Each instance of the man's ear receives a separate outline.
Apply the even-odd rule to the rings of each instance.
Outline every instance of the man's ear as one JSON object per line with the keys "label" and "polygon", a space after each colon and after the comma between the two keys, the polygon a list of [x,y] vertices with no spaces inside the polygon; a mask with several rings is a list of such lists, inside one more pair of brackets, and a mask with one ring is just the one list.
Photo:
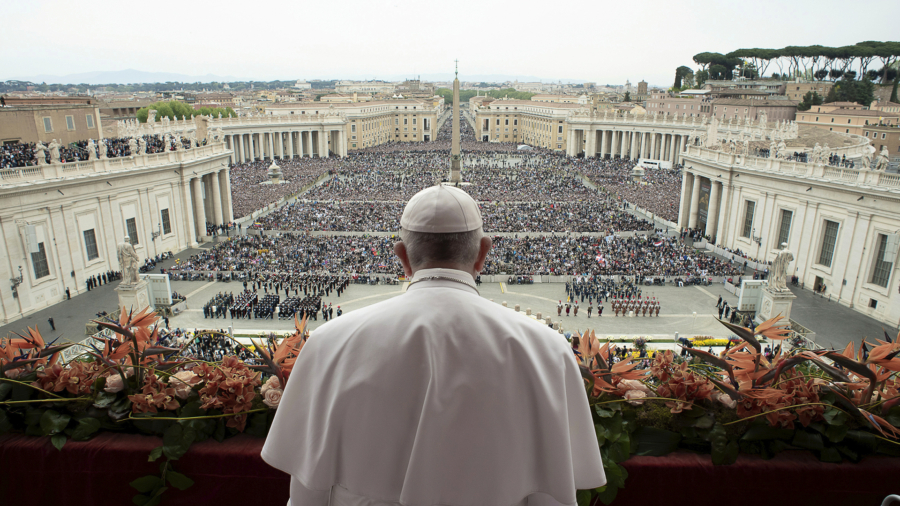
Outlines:
{"label": "man's ear", "polygon": [[492,246],[492,240],[489,236],[485,236],[481,238],[479,252],[475,263],[474,268],[475,275],[478,275],[483,270],[486,260],[486,258]]}
{"label": "man's ear", "polygon": [[403,266],[404,272],[407,278],[410,278],[413,274],[407,251],[405,245],[402,241],[399,241],[394,244],[394,252],[400,261],[402,266]]}

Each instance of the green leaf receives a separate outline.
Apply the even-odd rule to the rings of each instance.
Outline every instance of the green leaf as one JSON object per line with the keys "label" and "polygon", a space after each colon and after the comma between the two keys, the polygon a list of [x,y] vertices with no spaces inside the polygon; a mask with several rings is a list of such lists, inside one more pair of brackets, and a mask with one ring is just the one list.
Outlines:
{"label": "green leaf", "polygon": [[606,442],[609,434],[608,430],[603,424],[599,423],[595,425],[595,430],[597,437],[598,443],[602,447]]}
{"label": "green leaf", "polygon": [[847,432],[846,438],[862,446],[868,451],[873,452],[878,448],[879,440],[874,435],[868,432],[857,430],[851,430]]}
{"label": "green leaf", "polygon": [[0,382],[0,401],[5,400],[7,396],[11,393],[13,384],[8,382]]}
{"label": "green leaf", "polygon": [[40,427],[45,435],[52,435],[63,431],[68,423],[71,417],[65,414],[61,414],[53,410],[46,410],[41,417],[40,422]]}
{"label": "green leaf", "polygon": [[[186,404],[181,408],[180,417],[190,417],[203,416],[207,414],[207,410],[199,408],[203,404],[199,401],[194,401]],[[201,419],[196,421],[202,421]]]}
{"label": "green leaf", "polygon": [[166,431],[163,437],[163,452],[169,460],[177,460],[186,453],[196,437],[196,432],[192,429],[185,430],[180,424],[172,424]]}
{"label": "green leaf", "polygon": [[226,426],[225,422],[223,418],[219,418],[216,423],[217,423],[215,431],[213,436],[218,442],[222,442],[224,440],[226,431]]}
{"label": "green leaf", "polygon": [[599,406],[595,406],[595,411],[599,417],[604,418],[608,418],[612,417],[615,413],[614,411],[608,410],[603,408]]}
{"label": "green leaf", "polygon": [[840,453],[836,448],[832,447],[826,447],[820,452],[819,456],[820,460],[824,462],[839,463],[843,460]]}
{"label": "green leaf", "polygon": [[98,408],[102,408],[110,406],[111,404],[115,402],[117,398],[117,394],[108,392],[99,391],[96,396],[94,402],[94,406]]}
{"label": "green leaf", "polygon": [[609,458],[616,463],[622,462],[626,460],[630,457],[630,442],[620,441],[610,444],[608,451]]}
{"label": "green leaf", "polygon": [[664,456],[676,450],[682,437],[681,434],[672,431],[646,426],[638,428],[632,435],[634,452],[635,455],[650,456]]}
{"label": "green leaf", "polygon": [[183,474],[177,472],[171,471],[167,471],[166,477],[169,483],[174,487],[180,490],[184,490],[190,487],[194,484],[194,481]]}
{"label": "green leaf", "polygon": [[825,435],[831,442],[836,443],[843,441],[848,431],[848,427],[845,425],[828,425],[825,431]]}
{"label": "green leaf", "polygon": [[150,497],[146,495],[139,494],[134,496],[133,496],[132,500],[135,505],[140,506],[145,506],[150,499]]}
{"label": "green leaf", "polygon": [[781,429],[765,425],[758,424],[756,425],[752,425],[742,437],[743,440],[748,441],[759,441],[777,439],[787,440],[792,438],[794,434],[794,431],[787,429]]}
{"label": "green leaf", "polygon": [[0,409],[0,435],[10,431],[13,429],[13,424],[8,418],[5,410]]}
{"label": "green leaf", "polygon": [[153,449],[150,453],[148,458],[148,462],[153,462],[160,458],[162,456],[163,452],[163,447],[161,446]]}
{"label": "green leaf", "polygon": [[67,439],[64,434],[56,434],[51,437],[51,442],[54,447],[58,450],[62,450],[62,449],[66,443]]}
{"label": "green leaf", "polygon": [[796,432],[791,444],[796,447],[803,448],[815,451],[820,451],[824,449],[824,444],[821,435],[808,432],[799,428]]}
{"label": "green leaf", "polygon": [[823,414],[825,420],[828,424],[843,425],[847,420],[847,416],[844,412],[839,410],[835,408],[827,408]]}
{"label": "green leaf", "polygon": [[87,417],[80,420],[72,435],[72,439],[78,441],[84,441],[90,438],[88,437],[100,429],[101,425],[100,421],[94,418]]}
{"label": "green leaf", "polygon": [[711,413],[705,413],[697,418],[693,425],[695,428],[702,429],[708,429],[712,428],[716,421],[715,416]]}
{"label": "green leaf", "polygon": [[139,492],[146,494],[158,487],[161,483],[160,477],[152,475],[148,475],[139,478],[131,482],[130,485]]}
{"label": "green leaf", "polygon": [[591,492],[588,490],[576,490],[576,498],[578,506],[590,506],[591,500]]}

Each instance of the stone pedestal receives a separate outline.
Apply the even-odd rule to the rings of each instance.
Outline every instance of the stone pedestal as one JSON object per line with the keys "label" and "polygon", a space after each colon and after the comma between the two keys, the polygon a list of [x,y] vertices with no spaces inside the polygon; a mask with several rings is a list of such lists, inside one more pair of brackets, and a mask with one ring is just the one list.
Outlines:
{"label": "stone pedestal", "polygon": [[151,296],[150,283],[145,279],[141,279],[137,284],[129,285],[124,285],[120,283],[115,289],[118,294],[118,298],[119,308],[124,307],[126,311],[140,311],[147,307],[155,308],[154,302]]}
{"label": "stone pedestal", "polygon": [[783,316],[783,322],[788,323],[790,316],[792,303],[796,296],[788,290],[780,291],[775,291],[767,287],[762,290],[762,297],[760,305],[755,318],[755,323],[760,323],[779,315]]}

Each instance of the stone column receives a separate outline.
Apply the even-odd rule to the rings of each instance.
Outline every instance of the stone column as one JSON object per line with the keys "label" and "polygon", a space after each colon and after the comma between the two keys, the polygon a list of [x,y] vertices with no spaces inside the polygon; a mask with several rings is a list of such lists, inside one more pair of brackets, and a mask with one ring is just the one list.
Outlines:
{"label": "stone column", "polygon": [[675,155],[675,136],[670,134],[668,137],[669,137],[668,160],[674,163]]}
{"label": "stone column", "polygon": [[716,236],[720,210],[721,208],[719,203],[720,191],[720,187],[721,183],[713,181],[711,185],[710,200],[707,215],[707,221],[705,231],[705,235],[712,237]]}
{"label": "stone column", "polygon": [[680,206],[679,209],[679,217],[677,225],[682,228],[687,228],[689,221],[690,207],[690,197],[693,185],[693,174],[686,171],[683,172]]}
{"label": "stone column", "polygon": [[691,196],[691,204],[688,227],[693,229],[697,227],[700,193],[700,186],[701,176],[698,174],[694,174],[693,186]]}
{"label": "stone column", "polygon": [[728,218],[729,211],[731,207],[729,201],[731,194],[731,187],[722,183],[722,188],[719,208],[721,216],[719,216],[716,233],[717,244],[720,244],[724,239],[727,232]]}
{"label": "stone column", "polygon": [[181,180],[180,184],[182,197],[180,206],[184,216],[182,228],[182,233],[188,245],[192,246],[196,244],[196,237],[192,199],[190,181]]}
{"label": "stone column", "polygon": [[231,197],[230,174],[230,170],[226,168],[219,171],[218,174],[221,202],[221,210],[224,223],[229,223],[233,221],[233,214]]}
{"label": "stone column", "polygon": [[250,159],[251,162],[255,161],[254,133],[250,133],[249,135],[248,133],[248,144]]}
{"label": "stone column", "polygon": [[213,221],[214,225],[221,225],[223,221],[222,203],[220,182],[218,173],[214,173],[210,175],[212,199]]}
{"label": "stone column", "polygon": [[327,134],[323,128],[319,133],[320,149],[320,156],[325,157],[329,157],[329,148]]}
{"label": "stone column", "polygon": [[655,133],[650,132],[648,140],[649,156],[650,159],[656,160]]}
{"label": "stone column", "polygon": [[600,132],[600,138],[601,142],[600,153],[600,158],[605,158],[607,150],[607,142],[606,140],[608,131],[604,130]]}
{"label": "stone column", "polygon": [[293,159],[294,155],[294,132],[288,132],[288,155],[290,159]]}
{"label": "stone column", "polygon": [[630,134],[630,141],[631,145],[630,154],[630,158],[634,160],[637,158],[637,149],[639,144],[638,140],[638,136],[637,132],[633,131]]}
{"label": "stone column", "polygon": [[191,180],[191,190],[194,208],[194,225],[195,235],[201,237],[201,238],[206,236],[206,216],[201,188],[202,180],[198,177]]}

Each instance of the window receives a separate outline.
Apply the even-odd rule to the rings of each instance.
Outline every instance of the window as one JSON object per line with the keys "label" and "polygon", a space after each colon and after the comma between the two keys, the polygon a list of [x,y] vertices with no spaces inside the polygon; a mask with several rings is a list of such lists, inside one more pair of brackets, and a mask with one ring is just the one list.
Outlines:
{"label": "window", "polygon": [[67,129],[71,131],[71,130],[75,130],[74,117],[70,115],[66,115],[66,121]]}
{"label": "window", "polygon": [[839,227],[839,223],[828,220],[825,220],[825,224],[823,236],[823,240],[818,263],[827,267],[831,267],[833,254]]}
{"label": "window", "polygon": [[131,241],[132,245],[137,245],[139,242],[137,233],[136,226],[135,218],[127,218],[126,221],[126,231]]}
{"label": "window", "polygon": [[355,133],[356,131],[356,126],[357,125],[353,124],[351,126],[351,133]]}
{"label": "window", "polygon": [[39,279],[49,275],[49,270],[44,243],[42,242],[38,244],[39,251],[31,254],[32,261],[35,279]]}
{"label": "window", "polygon": [[86,116],[86,120],[87,128],[91,129],[94,128],[94,119],[92,115],[88,114]]}
{"label": "window", "polygon": [[563,133],[563,127],[564,126],[560,125],[558,127],[558,133]]}
{"label": "window", "polygon": [[93,229],[83,231],[85,245],[87,256],[88,261],[94,260],[99,257],[99,255],[96,241],[94,228]]}
{"label": "window", "polygon": [[43,121],[45,133],[49,133],[53,131],[52,128],[52,122],[50,117],[43,117]]}
{"label": "window", "polygon": [[892,268],[892,262],[885,259],[885,253],[887,249],[888,236],[884,234],[878,234],[878,245],[876,249],[876,253],[871,282],[876,285],[887,288],[890,277]]}
{"label": "window", "polygon": [[745,211],[744,224],[742,233],[742,237],[747,237],[747,238],[751,237],[753,220],[755,209],[755,202],[751,201],[745,201]]}
{"label": "window", "polygon": [[161,209],[161,221],[163,234],[171,234],[171,227],[169,213],[169,209]]}
{"label": "window", "polygon": [[781,248],[782,243],[788,243],[789,237],[792,221],[792,216],[793,212],[788,210],[782,210],[781,217],[781,223],[779,232],[778,241],[776,245],[777,248]]}

